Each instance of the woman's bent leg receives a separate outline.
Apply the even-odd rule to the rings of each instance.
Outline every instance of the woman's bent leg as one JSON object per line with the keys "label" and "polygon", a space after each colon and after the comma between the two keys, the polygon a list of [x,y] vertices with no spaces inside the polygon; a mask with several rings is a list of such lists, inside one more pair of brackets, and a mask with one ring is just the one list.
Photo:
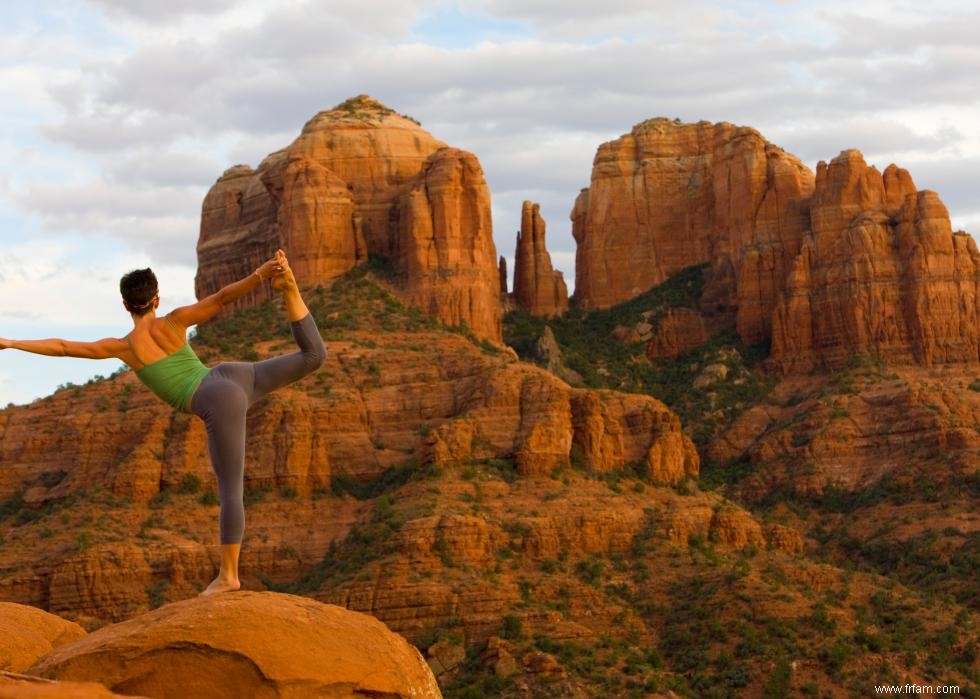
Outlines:
{"label": "woman's bent leg", "polygon": [[312,315],[308,313],[304,318],[290,323],[292,333],[300,351],[253,363],[254,375],[253,401],[273,390],[297,381],[322,366],[326,357],[326,350],[321,336]]}

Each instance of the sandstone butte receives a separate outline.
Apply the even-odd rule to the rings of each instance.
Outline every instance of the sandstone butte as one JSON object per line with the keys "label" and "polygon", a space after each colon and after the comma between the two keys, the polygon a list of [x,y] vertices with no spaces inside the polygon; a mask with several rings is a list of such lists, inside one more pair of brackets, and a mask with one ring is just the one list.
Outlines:
{"label": "sandstone butte", "polygon": [[[576,296],[585,308],[606,307],[627,300],[691,265],[711,263],[702,311],[707,316],[734,310],[737,330],[747,344],[771,340],[773,363],[788,372],[840,366],[851,354],[880,354],[895,362],[924,364],[979,361],[980,341],[980,255],[971,236],[952,232],[947,210],[933,191],[916,191],[909,173],[891,164],[883,173],[867,165],[859,152],[851,149],[818,166],[816,177],[797,158],[765,140],[756,130],[725,123],[684,124],[660,118],[642,122],[621,138],[601,145],[595,158],[590,187],[581,191],[571,214],[576,242]],[[655,328],[651,356],[670,356],[676,347],[687,348],[704,340],[703,322],[686,314],[673,314],[662,331]]]}
{"label": "sandstone butte", "polygon": [[[341,697],[379,696],[409,699],[435,699],[442,696],[432,672],[418,651],[407,641],[370,616],[289,594],[243,591],[206,598],[197,597],[170,604],[87,634],[82,633],[44,652],[38,652],[21,677],[20,688],[0,683],[0,696],[48,696],[69,696],[80,685],[92,693],[74,695],[91,697],[132,695],[181,698],[302,697],[320,696]],[[7,623],[13,635],[0,639],[0,648],[15,645],[20,638],[31,639],[41,630],[67,621],[28,606],[7,604],[18,612],[16,621]],[[42,678],[58,680],[57,685],[43,684]],[[38,686],[48,690],[51,694],[37,694]]]}
{"label": "sandstone butte", "polygon": [[540,213],[540,205],[525,200],[522,207],[521,228],[517,235],[514,277],[514,302],[534,316],[550,317],[563,314],[568,309],[568,291],[561,272],[554,270],[545,242],[545,222]]}
{"label": "sandstone butte", "polygon": [[[399,275],[403,299],[451,326],[466,325],[480,337],[501,341],[501,306],[490,210],[490,195],[478,160],[471,153],[448,147],[412,121],[363,94],[310,119],[292,144],[267,156],[256,169],[241,164],[228,169],[211,188],[203,202],[195,286],[199,298],[249,273],[280,246],[287,252],[301,286],[327,282],[374,256],[389,259]],[[252,305],[258,296],[240,302]],[[259,296],[268,297],[272,289],[265,289]]]}

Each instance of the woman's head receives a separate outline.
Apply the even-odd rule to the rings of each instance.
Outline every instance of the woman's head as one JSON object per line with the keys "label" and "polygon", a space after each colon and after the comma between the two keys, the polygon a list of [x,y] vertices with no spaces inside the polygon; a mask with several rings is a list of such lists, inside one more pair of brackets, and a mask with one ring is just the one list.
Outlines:
{"label": "woman's head", "polygon": [[125,308],[131,313],[138,316],[144,315],[155,307],[154,301],[158,292],[157,280],[150,268],[130,271],[120,279],[120,290]]}

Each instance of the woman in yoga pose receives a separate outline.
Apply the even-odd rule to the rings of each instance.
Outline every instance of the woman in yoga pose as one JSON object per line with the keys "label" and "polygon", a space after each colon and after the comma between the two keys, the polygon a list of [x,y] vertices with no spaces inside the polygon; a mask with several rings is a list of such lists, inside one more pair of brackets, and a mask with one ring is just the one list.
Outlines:
{"label": "woman in yoga pose", "polygon": [[[135,270],[125,275],[119,284],[124,306],[131,315],[135,327],[124,339],[108,338],[93,342],[76,342],[59,339],[33,340],[0,340],[0,349],[12,348],[49,356],[68,356],[95,359],[118,358],[133,368],[140,381],[177,410],[197,415],[204,421],[208,436],[208,448],[219,491],[221,559],[219,575],[200,595],[239,589],[238,562],[244,527],[243,485],[246,413],[250,405],[267,393],[310,374],[323,364],[327,352],[315,323],[302,298],[282,249],[248,276],[191,305],[178,307],[162,318],[156,316],[159,300],[157,281],[151,269]],[[224,362],[210,369],[202,364],[186,340],[187,327],[204,322],[216,315],[224,306],[246,295],[267,279],[283,295],[287,317],[299,351],[256,362]]]}

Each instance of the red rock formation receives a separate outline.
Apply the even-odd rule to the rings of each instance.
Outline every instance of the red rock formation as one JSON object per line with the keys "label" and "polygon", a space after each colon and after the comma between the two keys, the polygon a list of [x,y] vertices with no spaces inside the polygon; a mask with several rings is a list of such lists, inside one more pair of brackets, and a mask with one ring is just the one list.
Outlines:
{"label": "red rock formation", "polygon": [[503,297],[507,296],[508,292],[508,282],[506,258],[500,255],[498,268],[500,285],[500,292]]}
{"label": "red rock formation", "polygon": [[[590,188],[582,191],[571,215],[577,245],[576,294],[585,307],[601,307],[624,301],[689,265],[710,260],[712,264],[703,303],[715,309],[737,307],[736,328],[747,344],[772,339],[772,356],[785,371],[838,366],[851,354],[881,353],[893,362],[980,362],[980,257],[970,236],[952,234],[945,206],[933,192],[917,192],[908,173],[892,164],[883,174],[866,164],[859,151],[846,151],[829,163],[819,164],[816,180],[797,159],[765,141],[755,130],[724,124],[677,124],[658,118],[637,125],[629,134],[598,148]],[[665,327],[656,329],[650,356],[669,356],[704,339],[703,324],[692,318],[669,318]]]}
{"label": "red rock formation", "polygon": [[591,185],[579,195],[572,212],[573,234],[577,242],[575,295],[586,308],[606,307],[629,299],[688,266],[706,262],[719,255],[729,257],[738,273],[730,297],[738,302],[738,330],[748,342],[768,336],[768,320],[786,270],[798,250],[807,219],[806,203],[813,186],[813,175],[797,158],[766,142],[756,130],[725,123],[678,124],[665,119],[652,119],[635,126],[630,134],[600,146],[594,161]]}
{"label": "red rock formation", "polygon": [[318,160],[297,155],[272,160],[260,177],[276,206],[279,237],[290,254],[290,262],[298,281],[304,285],[336,278],[356,264],[367,260],[368,252],[363,236],[360,214],[355,214],[354,200],[348,185]]}
{"label": "red rock formation", "polygon": [[0,601],[0,670],[19,673],[33,665],[39,658],[53,649],[82,637],[86,632],[81,626],[35,607]]}
{"label": "red rock formation", "polygon": [[501,341],[501,311],[496,250],[493,242],[489,192],[479,163],[473,154],[457,149],[443,148],[429,157],[418,174],[404,189],[397,202],[398,236],[392,255],[400,275],[404,295],[410,304],[422,308],[449,326],[466,325],[479,336]]}
{"label": "red rock formation", "polygon": [[811,208],[812,235],[808,235],[788,277],[785,295],[773,314],[772,357],[785,370],[803,371],[815,367],[840,367],[851,354],[879,354],[890,362],[939,363],[980,361],[980,255],[971,236],[952,234],[947,210],[934,192],[916,192],[908,173],[892,165],[882,174],[867,165],[859,152],[844,151],[828,165],[820,162]]}
{"label": "red rock formation", "polygon": [[[606,472],[621,468],[630,463],[642,463],[648,479],[653,483],[675,485],[690,477],[696,477],[699,469],[699,459],[694,445],[682,432],[679,419],[658,401],[634,395],[580,390],[573,394],[572,403],[575,429],[574,440],[589,465],[597,471]],[[646,435],[657,435],[651,441]]]}
{"label": "red rock formation", "polygon": [[550,256],[546,249],[545,238],[545,220],[541,217],[539,205],[525,200],[522,209],[521,229],[518,233],[515,257],[514,297],[517,304],[533,315],[547,317],[560,315],[568,309],[568,294],[562,273],[553,269]]}
{"label": "red rock formation", "polygon": [[651,359],[672,359],[685,352],[707,341],[710,337],[704,317],[695,310],[686,308],[669,309],[657,323],[655,329],[649,338],[646,345],[645,350],[646,356]]}
{"label": "red rock formation", "polygon": [[[408,273],[403,279],[405,298],[448,323],[468,325],[478,335],[499,341],[500,302],[491,227],[489,195],[475,156],[452,150],[431,161],[430,157],[446,146],[413,122],[364,95],[311,118],[293,144],[268,156],[254,171],[246,165],[228,169],[207,194],[203,206],[198,252],[199,267],[195,283],[198,298],[214,292],[223,285],[247,275],[281,246],[290,258],[299,283],[304,286],[330,281],[372,255],[393,258]],[[267,299],[272,290],[265,288],[237,302],[237,308]],[[442,199],[416,201],[418,192]],[[422,208],[404,207],[410,201]],[[438,219],[422,217],[427,211]],[[439,238],[434,245],[427,236]]]}
{"label": "red rock formation", "polygon": [[[197,245],[198,271],[195,280],[195,290],[199,299],[222,287],[247,275],[282,246],[276,226],[277,213],[275,205],[262,182],[260,175],[247,165],[237,165],[225,171],[208,192],[203,202],[200,234]],[[256,291],[255,299],[241,299],[226,310],[226,315],[250,303],[269,297],[270,289]],[[270,155],[263,164],[283,158],[282,152]]]}
{"label": "red rock formation", "polygon": [[101,682],[113,690],[157,696],[171,696],[178,675],[182,694],[233,698],[294,693],[299,685],[305,695],[329,696],[362,695],[430,699],[442,696],[429,667],[414,647],[372,617],[292,595],[242,590],[237,593],[187,599],[103,628],[50,652],[30,669],[31,673],[50,678]]}
{"label": "red rock formation", "polygon": [[95,682],[85,682],[55,681],[21,673],[11,674],[0,672],[0,699],[147,699],[151,698],[128,693],[120,694],[111,691],[102,684]]}

